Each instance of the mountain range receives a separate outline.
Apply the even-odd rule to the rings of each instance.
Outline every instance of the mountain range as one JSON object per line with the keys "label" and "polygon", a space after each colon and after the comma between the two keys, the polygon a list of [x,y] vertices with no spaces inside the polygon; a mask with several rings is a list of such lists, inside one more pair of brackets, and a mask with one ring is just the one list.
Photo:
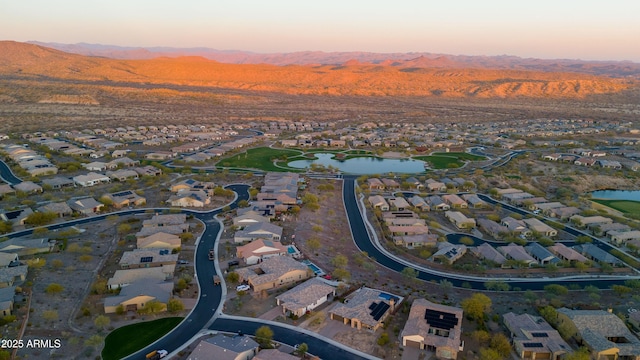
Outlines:
{"label": "mountain range", "polygon": [[640,63],[625,61],[587,61],[571,59],[547,59],[525,58],[504,55],[500,56],[476,56],[424,53],[383,53],[361,52],[333,52],[311,51],[266,54],[235,50],[218,50],[204,47],[192,48],[152,47],[126,47],[111,45],[90,44],[84,43],[70,44],[35,42],[30,43],[71,53],[119,59],[151,59],[161,57],[197,56],[224,63],[241,64],[268,64],[281,66],[288,65],[348,65],[365,64],[391,66],[403,68],[410,67],[493,69],[502,70],[527,70],[549,72],[571,72],[618,77],[633,77],[640,78]]}
{"label": "mountain range", "polygon": [[[484,66],[464,66],[464,58],[420,55],[406,60],[382,60],[381,54],[359,53],[321,53],[313,56],[309,53],[273,55],[272,64],[224,63],[199,55],[193,50],[182,53],[169,51],[171,57],[162,51],[138,50],[145,54],[152,53],[157,57],[142,59],[117,59],[104,57],[110,47],[97,46],[101,54],[81,55],[33,44],[5,41],[0,41],[0,76],[33,79],[39,78],[93,82],[143,83],[158,86],[172,85],[273,92],[300,95],[410,96],[496,98],[528,97],[539,98],[583,98],[590,95],[617,93],[637,86],[637,82],[628,75],[618,77],[589,74],[586,68],[596,69],[598,64],[581,64],[582,72],[555,72],[525,69]],[[297,65],[304,59],[313,59],[319,63]],[[324,63],[331,59],[338,60],[351,58],[337,64]],[[262,56],[245,53],[246,59],[258,59]],[[275,64],[289,58],[288,65]],[[499,63],[498,58],[487,58],[487,62],[495,61]],[[639,65],[623,63],[631,69]]]}

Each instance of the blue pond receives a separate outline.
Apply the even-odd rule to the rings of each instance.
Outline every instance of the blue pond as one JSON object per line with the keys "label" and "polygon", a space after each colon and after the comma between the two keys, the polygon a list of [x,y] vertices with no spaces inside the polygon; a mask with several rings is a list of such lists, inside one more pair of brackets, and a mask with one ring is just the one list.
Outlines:
{"label": "blue pond", "polygon": [[321,165],[326,167],[331,166],[338,169],[343,173],[356,174],[360,175],[365,174],[392,173],[423,173],[425,170],[423,161],[408,159],[385,159],[373,157],[362,157],[343,160],[339,160],[333,159],[334,154],[328,153],[318,153],[314,155],[319,159],[313,160],[298,160],[287,163],[289,167],[300,168],[300,169],[309,167],[313,164]]}
{"label": "blue pond", "polygon": [[625,190],[599,190],[591,192],[592,198],[610,200],[623,200],[640,201],[640,190],[635,190],[631,191]]}

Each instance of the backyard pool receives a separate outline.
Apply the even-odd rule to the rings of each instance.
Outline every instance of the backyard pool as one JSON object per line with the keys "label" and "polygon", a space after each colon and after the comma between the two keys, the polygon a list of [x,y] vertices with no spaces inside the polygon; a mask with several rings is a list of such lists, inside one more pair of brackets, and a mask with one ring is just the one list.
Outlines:
{"label": "backyard pool", "polygon": [[326,273],[313,263],[311,261],[307,260],[303,260],[302,263],[306,265],[318,276],[322,276],[326,274]]}

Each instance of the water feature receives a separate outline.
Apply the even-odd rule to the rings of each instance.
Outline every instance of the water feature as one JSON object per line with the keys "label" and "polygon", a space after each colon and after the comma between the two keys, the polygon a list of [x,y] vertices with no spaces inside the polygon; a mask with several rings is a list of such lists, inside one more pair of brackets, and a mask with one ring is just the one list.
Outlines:
{"label": "water feature", "polygon": [[379,174],[392,172],[395,173],[421,173],[425,171],[424,162],[422,161],[410,159],[387,159],[372,157],[361,157],[344,160],[338,160],[333,158],[335,154],[327,153],[318,153],[314,155],[319,159],[313,160],[297,160],[288,163],[288,166],[294,168],[305,168],[309,167],[313,164],[321,165],[325,167],[331,166],[345,173],[356,174]]}
{"label": "water feature", "polygon": [[640,201],[640,190],[599,190],[591,192],[591,196],[595,199],[616,200],[623,200]]}

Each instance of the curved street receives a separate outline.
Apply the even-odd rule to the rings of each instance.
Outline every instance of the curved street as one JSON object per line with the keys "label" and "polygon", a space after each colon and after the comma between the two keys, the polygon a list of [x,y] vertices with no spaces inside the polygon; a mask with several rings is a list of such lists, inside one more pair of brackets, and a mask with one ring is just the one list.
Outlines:
{"label": "curved street", "polygon": [[17,177],[11,170],[10,168],[4,161],[0,160],[0,178],[6,182],[11,185],[16,185],[22,182],[22,180]]}

